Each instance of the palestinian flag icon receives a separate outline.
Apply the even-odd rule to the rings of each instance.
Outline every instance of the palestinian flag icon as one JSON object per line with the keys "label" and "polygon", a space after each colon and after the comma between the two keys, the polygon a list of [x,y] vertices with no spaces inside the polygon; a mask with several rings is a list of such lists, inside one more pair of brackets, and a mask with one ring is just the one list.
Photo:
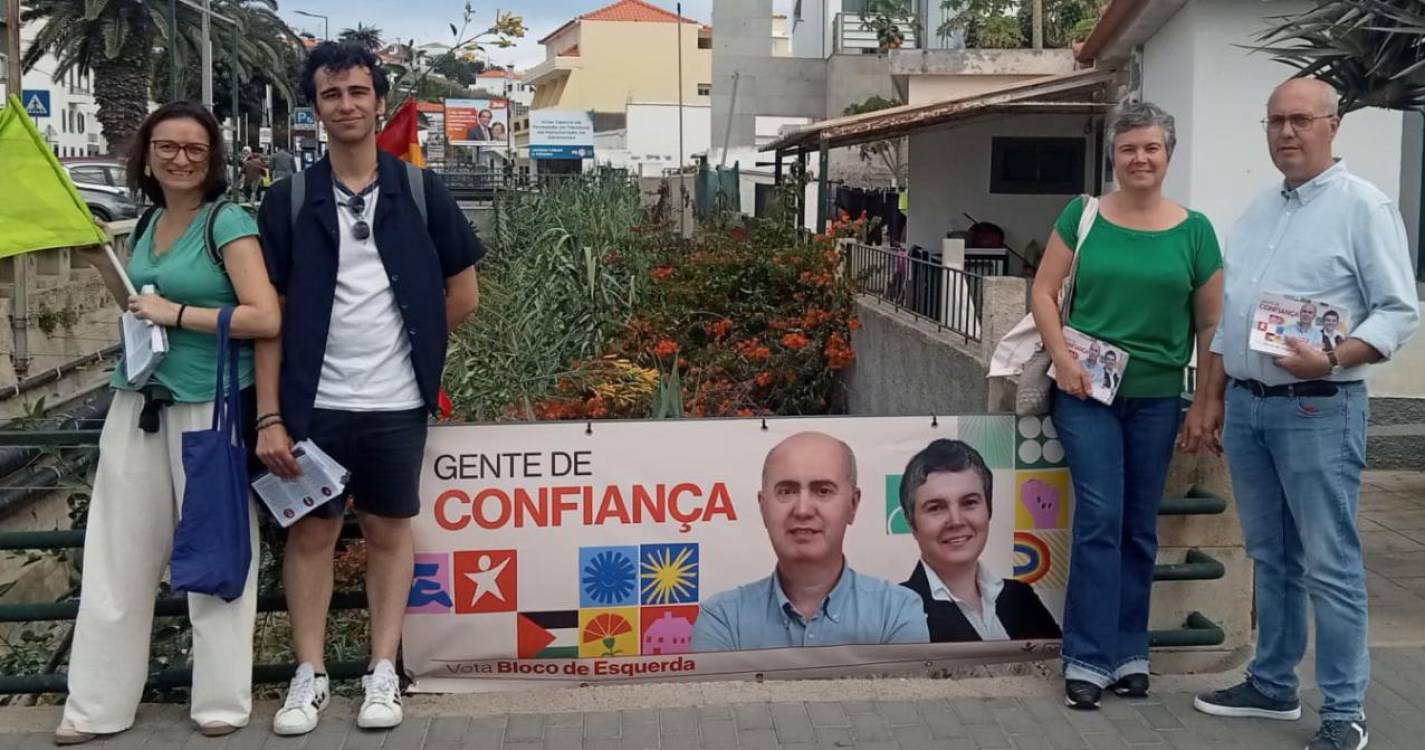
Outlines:
{"label": "palestinian flag icon", "polygon": [[517,656],[521,659],[562,658],[577,658],[579,654],[579,614],[577,610],[562,611],[522,612],[517,616]]}

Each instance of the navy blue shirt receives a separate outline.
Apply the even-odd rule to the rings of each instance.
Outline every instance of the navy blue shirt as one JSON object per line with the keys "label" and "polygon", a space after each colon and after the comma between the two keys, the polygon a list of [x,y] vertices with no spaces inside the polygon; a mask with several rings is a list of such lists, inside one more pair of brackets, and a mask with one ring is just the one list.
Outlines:
{"label": "navy blue shirt", "polygon": [[[305,202],[294,224],[291,215],[291,179],[276,182],[267,194],[259,213],[259,226],[268,273],[279,295],[285,296],[280,384],[280,405],[286,427],[296,441],[307,437],[324,357],[336,286],[339,257],[337,204],[330,161],[324,158],[305,171]],[[413,370],[427,409],[435,410],[447,348],[445,280],[473,266],[483,255],[482,246],[465,216],[440,179],[430,171],[423,172],[429,220],[427,225],[409,192],[404,163],[383,152],[379,154],[379,199],[372,225],[378,251],[385,268],[410,341]]]}

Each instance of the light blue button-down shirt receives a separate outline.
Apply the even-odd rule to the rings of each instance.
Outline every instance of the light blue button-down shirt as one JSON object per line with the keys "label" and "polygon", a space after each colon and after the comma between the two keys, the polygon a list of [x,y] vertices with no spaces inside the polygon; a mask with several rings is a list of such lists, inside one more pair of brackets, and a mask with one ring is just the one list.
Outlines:
{"label": "light blue button-down shirt", "polygon": [[805,619],[793,606],[783,591],[776,574],[716,595],[704,603],[694,627],[691,648],[692,653],[792,647],[906,643],[926,643],[930,640],[922,599],[909,589],[875,577],[859,574],[847,565],[817,614]]}
{"label": "light blue button-down shirt", "polygon": [[[1409,339],[1419,325],[1420,311],[1406,231],[1398,208],[1390,198],[1368,182],[1351,174],[1342,160],[1296,190],[1279,187],[1265,192],[1252,202],[1233,227],[1224,250],[1225,296],[1222,320],[1210,350],[1223,356],[1225,371],[1231,378],[1256,380],[1274,386],[1299,380],[1275,364],[1274,357],[1248,348],[1255,306],[1263,292],[1309,298],[1347,311],[1352,326],[1349,335],[1370,345],[1388,359]],[[1365,379],[1365,365],[1338,373],[1330,379],[1348,381]]]}

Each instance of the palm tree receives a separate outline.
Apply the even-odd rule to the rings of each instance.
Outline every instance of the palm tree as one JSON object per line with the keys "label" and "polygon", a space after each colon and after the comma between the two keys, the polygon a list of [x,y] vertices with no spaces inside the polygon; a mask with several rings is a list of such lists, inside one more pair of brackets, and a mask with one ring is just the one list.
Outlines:
{"label": "palm tree", "polygon": [[72,70],[94,73],[94,92],[98,107],[97,115],[112,149],[121,150],[146,116],[149,97],[149,80],[156,40],[167,38],[167,27],[161,0],[30,0],[21,16],[22,24],[38,20],[45,24],[21,60],[26,70],[32,68],[47,51],[57,58],[55,77],[62,77]]}
{"label": "palm tree", "polygon": [[1274,25],[1256,36],[1261,51],[1271,54],[1275,60],[1296,68],[1300,77],[1314,76],[1332,85],[1341,95],[1342,114],[1368,106],[1415,112],[1425,109],[1425,5],[1418,0],[1321,0],[1311,9],[1298,14],[1273,18]]}
{"label": "palm tree", "polygon": [[[56,77],[74,70],[94,73],[98,115],[112,150],[121,152],[146,115],[156,62],[176,53],[182,69],[192,67],[200,57],[201,27],[196,13],[181,5],[176,40],[167,22],[168,0],[29,0],[21,22],[40,21],[45,25],[22,58],[26,69],[33,67],[47,51],[57,58]],[[215,66],[227,66],[232,42],[237,39],[238,75],[243,82],[261,74],[290,101],[294,86],[288,74],[290,57],[300,46],[292,30],[275,15],[276,0],[215,0],[212,10],[238,22],[236,35],[225,23],[212,24],[213,59]]]}
{"label": "palm tree", "polygon": [[359,44],[374,52],[380,50],[384,45],[381,28],[358,23],[356,29],[349,28],[342,31],[339,36],[339,41]]}

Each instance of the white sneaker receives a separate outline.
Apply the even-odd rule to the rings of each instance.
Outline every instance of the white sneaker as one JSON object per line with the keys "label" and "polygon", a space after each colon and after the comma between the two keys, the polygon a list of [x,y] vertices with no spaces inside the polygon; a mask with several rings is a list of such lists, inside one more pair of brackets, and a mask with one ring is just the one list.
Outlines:
{"label": "white sneaker", "polygon": [[329,678],[325,675],[317,675],[311,663],[302,663],[290,683],[284,705],[276,713],[273,720],[273,730],[275,734],[284,736],[301,735],[311,732],[318,725],[319,713],[328,705],[330,698]]}
{"label": "white sneaker", "polygon": [[365,694],[357,719],[357,726],[364,729],[383,729],[395,727],[402,722],[403,715],[402,711],[399,679],[391,660],[383,659],[377,663],[373,671],[362,678],[362,684]]}

